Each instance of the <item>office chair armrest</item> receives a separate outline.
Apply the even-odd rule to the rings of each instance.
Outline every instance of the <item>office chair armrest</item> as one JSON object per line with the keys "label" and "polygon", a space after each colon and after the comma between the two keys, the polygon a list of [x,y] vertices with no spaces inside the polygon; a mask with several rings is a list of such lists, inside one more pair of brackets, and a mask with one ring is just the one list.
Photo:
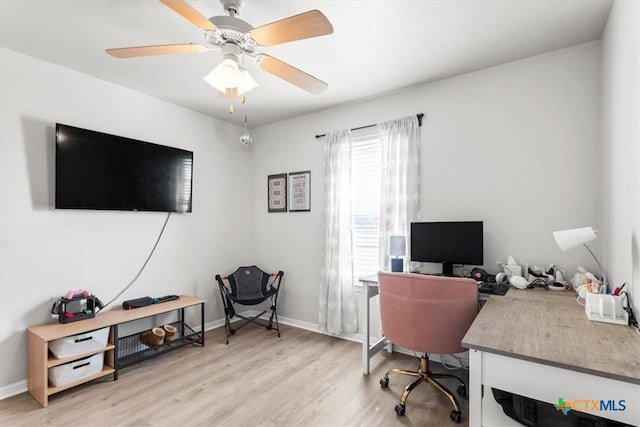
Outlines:
{"label": "office chair armrest", "polygon": [[269,287],[274,288],[279,291],[279,289],[284,272],[281,270],[276,273],[271,273],[268,275],[274,279],[272,281],[269,285]]}
{"label": "office chair armrest", "polygon": [[222,276],[218,274],[215,275],[215,280],[216,280],[221,291],[224,291],[225,294],[229,294],[229,289],[227,285],[226,285],[224,281],[228,280],[228,276]]}

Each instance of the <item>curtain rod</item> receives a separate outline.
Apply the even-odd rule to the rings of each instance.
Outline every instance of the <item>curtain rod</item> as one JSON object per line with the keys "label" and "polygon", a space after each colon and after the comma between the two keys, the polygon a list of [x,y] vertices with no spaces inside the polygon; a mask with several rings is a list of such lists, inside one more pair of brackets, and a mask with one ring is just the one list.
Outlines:
{"label": "curtain rod", "polygon": [[[353,128],[349,130],[353,131],[359,130],[375,126],[378,126],[375,124],[369,124],[371,125],[367,125],[354,128]],[[422,126],[422,119],[424,115],[423,113],[419,113],[416,115],[418,122],[419,126]],[[326,136],[326,132],[325,134],[317,135],[314,137],[317,139],[322,138]]]}

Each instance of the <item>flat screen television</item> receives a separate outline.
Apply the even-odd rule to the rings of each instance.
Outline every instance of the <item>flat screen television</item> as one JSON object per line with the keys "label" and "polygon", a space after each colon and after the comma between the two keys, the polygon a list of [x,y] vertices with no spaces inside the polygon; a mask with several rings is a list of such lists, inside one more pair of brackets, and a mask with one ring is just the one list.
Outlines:
{"label": "flat screen television", "polygon": [[483,265],[483,221],[452,221],[450,222],[417,222],[411,223],[410,261],[442,263],[442,274],[446,276],[453,276],[453,264]]}
{"label": "flat screen television", "polygon": [[181,149],[160,145],[75,127],[57,123],[56,128],[55,209],[81,209],[137,211],[192,212],[192,204],[193,152]]}

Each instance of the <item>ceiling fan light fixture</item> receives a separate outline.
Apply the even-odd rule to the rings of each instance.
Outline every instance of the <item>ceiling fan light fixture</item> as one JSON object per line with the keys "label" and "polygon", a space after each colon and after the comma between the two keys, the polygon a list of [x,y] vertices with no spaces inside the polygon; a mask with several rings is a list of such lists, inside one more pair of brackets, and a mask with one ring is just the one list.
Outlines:
{"label": "ceiling fan light fixture", "polygon": [[229,58],[225,58],[222,62],[215,67],[208,75],[203,78],[209,84],[221,92],[225,93],[227,88],[237,87],[238,81],[240,77],[240,71],[237,62]]}
{"label": "ceiling fan light fixture", "polygon": [[220,81],[227,87],[235,87],[240,76],[240,72],[239,70],[238,63],[232,59],[226,58],[219,64],[215,67],[213,71],[216,78]]}
{"label": "ceiling fan light fixture", "polygon": [[250,91],[259,85],[256,82],[245,68],[240,68],[234,54],[225,54],[223,61],[215,67],[207,76],[203,77],[204,80],[223,94],[228,94],[230,89],[235,89],[235,95],[241,95]]}
{"label": "ceiling fan light fixture", "polygon": [[246,69],[242,69],[240,72],[240,77],[237,84],[237,91],[238,95],[242,95],[252,90],[258,86],[258,84],[252,77]]}

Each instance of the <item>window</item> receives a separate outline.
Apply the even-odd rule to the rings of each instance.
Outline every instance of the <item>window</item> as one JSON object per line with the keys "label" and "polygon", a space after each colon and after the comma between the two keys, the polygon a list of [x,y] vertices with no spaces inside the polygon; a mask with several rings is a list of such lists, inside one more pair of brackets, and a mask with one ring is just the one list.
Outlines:
{"label": "window", "polygon": [[381,182],[380,172],[381,168],[381,143],[376,126],[353,132],[352,155],[352,203],[353,273],[357,284],[358,278],[376,273],[379,269],[379,226]]}

